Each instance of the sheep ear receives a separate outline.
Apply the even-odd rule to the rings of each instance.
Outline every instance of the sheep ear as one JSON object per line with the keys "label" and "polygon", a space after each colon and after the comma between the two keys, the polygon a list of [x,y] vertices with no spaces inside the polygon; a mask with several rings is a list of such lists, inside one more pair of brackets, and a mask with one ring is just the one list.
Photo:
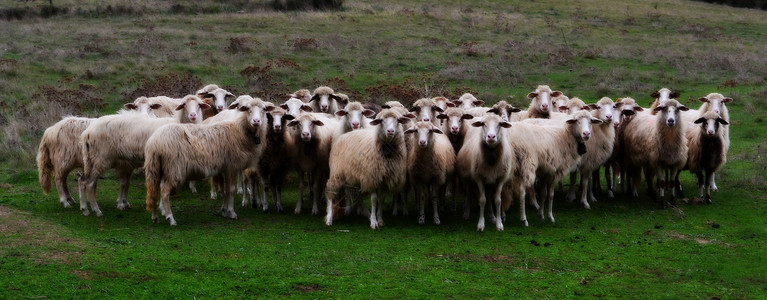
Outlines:
{"label": "sheep ear", "polygon": [[721,118],[717,118],[716,121],[721,124],[724,125],[729,125],[729,123],[723,119]]}
{"label": "sheep ear", "polygon": [[476,106],[482,106],[485,102],[482,100],[476,100],[472,102],[474,103],[473,104]]}
{"label": "sheep ear", "polygon": [[289,108],[287,104],[282,104],[281,103],[280,108],[287,110]]}
{"label": "sheep ear", "polygon": [[307,112],[312,112],[313,110],[313,108],[311,106],[307,105],[302,105],[301,110]]}
{"label": "sheep ear", "polygon": [[227,92],[227,95],[226,93],[225,98],[230,98],[230,99],[235,97],[235,95],[229,92]]}
{"label": "sheep ear", "polygon": [[337,100],[335,101],[341,102],[343,101],[342,98],[334,94],[330,94],[329,97],[332,99]]}
{"label": "sheep ear", "polygon": [[448,116],[444,114],[439,114],[435,117],[438,119],[444,120],[449,118],[448,117]]}
{"label": "sheep ear", "polygon": [[123,106],[127,109],[130,110],[134,110],[138,108],[138,106],[133,103],[127,103]]}
{"label": "sheep ear", "polygon": [[733,99],[729,97],[727,97],[723,99],[723,103],[729,103],[733,101]]}
{"label": "sheep ear", "polygon": [[381,105],[381,108],[384,109],[391,109],[391,106],[387,105],[383,104],[385,105]]}
{"label": "sheep ear", "polygon": [[470,124],[474,127],[480,127],[484,126],[484,122],[482,121],[477,121]]}
{"label": "sheep ear", "polygon": [[624,115],[633,115],[636,113],[632,110],[623,110],[622,113]]}
{"label": "sheep ear", "polygon": [[441,108],[437,106],[432,107],[433,110],[439,112],[443,112],[445,111]]}
{"label": "sheep ear", "polygon": [[700,97],[698,100],[701,102],[708,102],[708,99],[705,97]]}
{"label": "sheep ear", "polygon": [[666,108],[664,107],[666,106],[657,106],[657,107],[653,109],[653,111],[658,112]]}
{"label": "sheep ear", "polygon": [[179,105],[178,105],[175,110],[180,110],[184,109],[184,108],[186,104],[187,103],[183,103]]}
{"label": "sheep ear", "polygon": [[672,92],[669,96],[669,98],[674,99],[679,98],[680,96],[680,94],[677,90],[676,92]]}
{"label": "sheep ear", "polygon": [[299,124],[299,121],[297,120],[293,120],[291,121],[286,125],[293,127]]}
{"label": "sheep ear", "polygon": [[347,111],[343,110],[339,110],[335,112],[335,115],[339,117],[342,117],[347,115]]}
{"label": "sheep ear", "polygon": [[486,112],[488,113],[492,113],[500,115],[500,110],[496,108],[491,108],[493,109],[490,109]]}
{"label": "sheep ear", "polygon": [[500,122],[499,125],[504,128],[509,128],[513,125],[511,123],[507,122],[503,121],[505,122]]}
{"label": "sheep ear", "polygon": [[416,132],[418,130],[415,128],[409,128],[403,132],[406,134],[411,134]]}
{"label": "sheep ear", "polygon": [[319,100],[320,96],[318,93],[317,95],[313,95],[310,99],[309,101],[312,102],[310,101],[315,101]]}
{"label": "sheep ear", "polygon": [[[205,103],[199,103],[199,107],[203,110],[207,110],[212,108],[211,107],[209,104]],[[158,105],[160,104],[155,104]],[[155,109],[157,108],[152,108]]]}
{"label": "sheep ear", "polygon": [[644,108],[637,106],[635,108],[634,106],[634,111],[644,111]]}
{"label": "sheep ear", "polygon": [[568,107],[564,105],[563,106],[559,106],[558,108],[561,112],[562,111],[568,110]]}
{"label": "sheep ear", "polygon": [[551,94],[552,97],[557,97],[563,94],[562,93],[561,91],[553,91]]}
{"label": "sheep ear", "polygon": [[155,103],[155,104],[150,105],[149,107],[152,109],[158,109],[162,107],[162,105],[160,104]]}
{"label": "sheep ear", "polygon": [[410,113],[406,114],[403,116],[411,119],[413,119],[417,117],[413,114]]}
{"label": "sheep ear", "polygon": [[212,98],[216,97],[212,94],[207,92],[202,92],[204,93],[198,93],[197,96],[201,98]]}
{"label": "sheep ear", "polygon": [[276,107],[272,105],[269,105],[265,107],[264,110],[264,111],[268,112],[274,110]]}
{"label": "sheep ear", "polygon": [[370,118],[368,117],[373,117],[375,115],[375,111],[368,109],[364,109],[362,113],[364,116]]}
{"label": "sheep ear", "polygon": [[590,106],[585,106],[581,109],[588,111],[592,110],[592,107]]}
{"label": "sheep ear", "polygon": [[376,126],[374,125],[379,125],[382,121],[382,119],[375,119],[370,122],[368,123],[371,125]]}
{"label": "sheep ear", "polygon": [[658,91],[654,91],[650,96],[653,98],[657,98],[656,99],[660,97],[660,95]]}
{"label": "sheep ear", "polygon": [[286,114],[283,116],[283,120],[284,119],[288,121],[295,119],[296,118],[292,115],[290,114]]}
{"label": "sheep ear", "polygon": [[250,109],[249,107],[245,106],[241,106],[237,109],[240,111],[249,111]]}
{"label": "sheep ear", "polygon": [[532,92],[530,93],[526,96],[530,99],[536,98],[539,95],[535,92]]}
{"label": "sheep ear", "polygon": [[228,108],[229,109],[236,109],[239,105],[239,103],[235,102],[231,104],[230,105]]}
{"label": "sheep ear", "polygon": [[624,104],[621,102],[620,101],[620,97],[618,101],[620,102],[617,102],[616,102],[613,107],[617,109],[618,108],[619,108]]}
{"label": "sheep ear", "polygon": [[705,118],[702,117],[698,119],[693,122],[695,124],[699,124],[705,122]]}
{"label": "sheep ear", "polygon": [[465,120],[469,119],[473,119],[474,117],[473,115],[469,114],[463,114],[461,117],[461,119]]}
{"label": "sheep ear", "polygon": [[605,122],[600,119],[596,118],[591,118],[591,123],[594,124],[601,124]]}
{"label": "sheep ear", "polygon": [[450,101],[446,102],[447,107],[456,107],[456,104],[452,102],[448,102]]}
{"label": "sheep ear", "polygon": [[595,110],[599,108],[597,104],[589,104],[588,106],[590,110]]}
{"label": "sheep ear", "polygon": [[577,122],[577,120],[575,119],[569,119],[565,122],[568,124],[573,124]]}
{"label": "sheep ear", "polygon": [[401,117],[398,119],[399,123],[403,124],[407,123],[412,120],[411,119],[410,117],[404,116],[406,117]]}
{"label": "sheep ear", "polygon": [[312,123],[313,125],[318,126],[324,126],[324,123],[322,121],[318,120],[313,120]]}
{"label": "sheep ear", "polygon": [[422,107],[416,106],[413,107],[408,110],[411,112],[420,112],[421,108]]}
{"label": "sheep ear", "polygon": [[683,111],[689,111],[690,109],[686,106],[680,106],[679,105],[678,110]]}
{"label": "sheep ear", "polygon": [[520,110],[522,109],[515,107],[511,107],[509,110],[509,111],[514,113],[522,111]]}

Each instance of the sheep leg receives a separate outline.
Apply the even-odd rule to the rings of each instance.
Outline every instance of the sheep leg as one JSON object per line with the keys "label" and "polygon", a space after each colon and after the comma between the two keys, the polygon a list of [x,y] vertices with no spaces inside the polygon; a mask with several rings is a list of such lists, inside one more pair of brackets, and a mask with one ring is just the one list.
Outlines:
{"label": "sheep leg", "polygon": [[378,221],[377,218],[377,193],[373,192],[370,197],[371,207],[371,211],[369,221],[370,219],[370,227],[373,229],[378,229],[379,227]]}
{"label": "sheep leg", "polygon": [[218,199],[217,198],[216,184],[213,178],[211,176],[210,183],[210,199],[214,200]]}
{"label": "sheep leg", "polygon": [[548,188],[548,184],[542,181],[538,183],[538,191],[535,192],[538,193],[542,196],[541,197],[542,201],[539,209],[538,210],[538,215],[541,220],[545,220],[545,209],[546,203],[549,197],[550,192]]}
{"label": "sheep leg", "polygon": [[[161,183],[161,199],[160,203],[162,215],[169,221],[170,226],[176,226],[177,224],[173,216],[171,209],[169,198],[173,188],[173,184],[166,182]],[[157,220],[156,209],[153,213],[153,220]]]}
{"label": "sheep leg", "polygon": [[[570,174],[569,191],[566,198],[567,202],[572,203],[576,198],[575,188],[577,179],[578,172],[571,172]],[[581,188],[583,188],[583,178],[581,174]]]}
{"label": "sheep leg", "polygon": [[74,202],[74,201],[70,194],[66,180],[70,170],[66,170],[61,172],[57,172],[55,175],[55,182],[60,201],[61,205],[66,208],[69,208]]}
{"label": "sheep leg", "polygon": [[124,170],[119,173],[120,181],[120,185],[118,198],[117,203],[117,209],[122,210],[132,207],[131,206],[128,200],[128,190],[129,188],[132,170]]}
{"label": "sheep leg", "polygon": [[80,209],[83,215],[88,216],[90,213],[87,203],[88,199],[87,192],[88,179],[83,176],[82,175],[80,182],[79,181],[80,199]]}
{"label": "sheep leg", "polygon": [[[323,182],[326,182],[320,172],[313,172],[316,174],[314,180],[314,187],[313,202],[311,214],[316,216],[319,212],[319,201],[323,194],[324,190],[324,186]],[[281,203],[280,208],[281,210]]]}
{"label": "sheep leg", "polygon": [[[424,187],[419,184],[413,187],[414,191],[415,197],[419,204],[419,217],[418,221],[419,225],[424,225],[425,223],[425,208],[426,196],[424,195]],[[428,190],[428,187],[425,189]]]}
{"label": "sheep leg", "polygon": [[88,201],[92,210],[95,212],[97,217],[99,217],[103,216],[103,214],[99,208],[96,197],[97,184],[96,179],[99,175],[95,175],[93,180],[89,180],[88,185],[86,185],[87,192],[86,190],[86,192],[88,196]]}
{"label": "sheep leg", "polygon": [[484,231],[485,223],[484,215],[485,211],[486,199],[485,192],[484,183],[478,181],[477,186],[479,190],[479,196],[478,200],[479,204],[479,219],[477,227],[478,232],[479,231]]}
{"label": "sheep leg", "polygon": [[706,189],[705,200],[704,198],[705,203],[712,203],[712,200],[710,194],[714,179],[713,174],[713,172],[706,171],[705,173],[706,177]]}
{"label": "sheep leg", "polygon": [[520,220],[523,227],[528,227],[528,222],[526,217],[525,202],[525,192],[526,188],[521,186],[519,188],[519,193],[518,198],[520,210]]}
{"label": "sheep leg", "polygon": [[[254,207],[256,203],[250,202],[253,200],[252,193],[251,194],[247,193],[247,189],[242,195],[241,207],[247,207],[250,203],[250,206]],[[245,176],[244,180],[244,184],[248,186],[250,186],[254,179],[249,176]]]}
{"label": "sheep leg", "polygon": [[304,187],[305,189],[304,176],[305,176],[303,171],[299,170],[298,172],[299,186],[299,199],[298,199],[294,213],[296,214],[300,214],[301,208],[303,201]]}
{"label": "sheep leg", "polygon": [[615,175],[614,168],[610,165],[612,164],[606,164],[605,166],[605,170],[606,186],[609,200],[613,200],[615,196],[614,195],[614,190],[615,186],[614,183]]}
{"label": "sheep leg", "polygon": [[710,182],[711,191],[716,192],[718,192],[718,187],[716,186],[715,179],[715,172],[712,172],[711,175],[711,184]]}
{"label": "sheep leg", "polygon": [[530,195],[530,202],[537,211],[541,211],[541,209],[542,209],[537,200],[537,195],[534,184],[533,186],[529,188],[528,192]]}
{"label": "sheep leg", "polygon": [[[436,200],[434,203],[433,201],[434,211],[433,219],[435,225],[439,225],[441,224],[439,216],[439,211],[438,213],[437,206],[438,202]],[[446,199],[446,195],[447,186],[448,185],[444,184],[439,187],[438,192],[438,197],[442,199]]]}
{"label": "sheep leg", "polygon": [[243,194],[243,176],[241,172],[237,174],[236,181],[237,194]]}
{"label": "sheep leg", "polygon": [[553,216],[553,208],[554,188],[554,183],[552,182],[547,185],[548,186],[545,185],[548,191],[547,215],[549,220],[552,222],[556,222]]}
{"label": "sheep leg", "polygon": [[196,184],[196,182],[194,181],[189,181],[188,186],[189,184],[189,188],[191,191],[191,193],[197,193]]}
{"label": "sheep leg", "polygon": [[699,199],[703,201],[704,199],[704,193],[705,187],[704,180],[703,171],[699,171],[695,173],[697,179],[697,183],[699,190]]}
{"label": "sheep leg", "polygon": [[501,195],[503,190],[503,187],[504,183],[502,182],[497,184],[496,190],[494,195],[494,199],[496,211],[495,210],[496,227],[498,231],[502,231],[505,229],[504,228],[501,215],[502,213],[502,199]]}
{"label": "sheep leg", "polygon": [[223,180],[222,189],[224,193],[224,201],[222,205],[222,216],[233,219],[237,219],[237,216],[234,210],[234,206],[235,184],[237,176],[236,174],[224,174],[222,177]]}
{"label": "sheep leg", "polygon": [[599,170],[601,167],[593,171],[591,175],[592,176],[591,180],[592,184],[590,191],[590,195],[594,196],[593,195],[593,190],[597,191],[597,193],[601,193],[601,189],[602,187],[601,185],[600,174]]}
{"label": "sheep leg", "polygon": [[464,220],[469,220],[470,216],[470,204],[471,206],[470,200],[472,195],[471,195],[470,191],[470,187],[467,183],[465,186],[464,200],[464,211],[463,216]]}
{"label": "sheep leg", "polygon": [[[326,225],[331,226],[333,221],[334,215],[334,205],[339,202],[339,194],[340,190],[346,188],[339,185],[337,180],[330,178],[327,183],[326,190],[326,199],[327,203],[326,208],[326,215],[324,219]],[[349,198],[349,193],[345,193],[347,198]]]}
{"label": "sheep leg", "polygon": [[590,206],[587,200],[587,195],[590,190],[589,185],[589,176],[587,171],[582,171],[580,174],[581,180],[580,185],[582,190],[581,193],[581,201],[585,209],[590,209]]}
{"label": "sheep leg", "polygon": [[459,184],[459,180],[458,176],[453,176],[451,190],[452,188],[452,195],[453,203],[452,207],[451,212],[454,213],[457,211],[457,204],[458,192],[457,194]]}

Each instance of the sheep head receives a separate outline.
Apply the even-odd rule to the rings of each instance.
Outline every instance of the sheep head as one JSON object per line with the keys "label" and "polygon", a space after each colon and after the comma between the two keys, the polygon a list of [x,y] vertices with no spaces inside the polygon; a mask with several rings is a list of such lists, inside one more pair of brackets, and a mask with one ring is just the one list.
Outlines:
{"label": "sheep head", "polygon": [[494,148],[500,141],[501,134],[499,133],[501,128],[509,128],[512,126],[511,123],[502,120],[500,116],[493,114],[488,114],[481,120],[472,122],[471,125],[474,127],[481,127],[481,135],[483,140],[489,147]]}
{"label": "sheep head", "polygon": [[421,121],[418,122],[412,127],[404,131],[405,134],[411,134],[416,133],[417,135],[418,146],[422,148],[426,148],[430,145],[433,138],[432,134],[443,134],[443,132],[435,126],[431,122]]}

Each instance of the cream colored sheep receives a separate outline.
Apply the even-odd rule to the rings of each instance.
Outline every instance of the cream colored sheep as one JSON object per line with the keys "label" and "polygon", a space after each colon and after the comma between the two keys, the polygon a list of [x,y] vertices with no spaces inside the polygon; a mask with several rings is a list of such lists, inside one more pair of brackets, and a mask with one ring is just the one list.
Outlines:
{"label": "cream colored sheep", "polygon": [[527,96],[531,101],[530,105],[527,110],[527,114],[522,117],[526,118],[549,118],[550,114],[552,110],[552,97],[557,97],[563,94],[559,91],[552,91],[550,87],[546,85],[539,85],[536,90],[528,94]]}
{"label": "cream colored sheep", "polygon": [[365,109],[361,103],[356,101],[347,103],[344,108],[337,111],[335,115],[340,118],[341,124],[339,127],[338,135],[349,132],[353,130],[368,128],[370,126],[368,118],[374,117],[375,112],[369,109]]}
{"label": "cream colored sheep", "polygon": [[439,125],[436,115],[440,113],[445,111],[437,105],[437,102],[430,98],[422,98],[413,103],[413,104],[409,111],[415,113],[417,117],[417,121],[430,122],[435,125]]}
{"label": "cream colored sheep", "polygon": [[655,99],[651,103],[650,114],[654,115],[658,112],[654,110],[657,106],[662,104],[671,99],[676,99],[680,97],[680,92],[673,92],[667,88],[661,88],[660,90],[653,92],[650,96]]}
{"label": "cream colored sheep", "polygon": [[508,103],[504,100],[502,100],[493,105],[492,109],[494,109],[492,112],[500,115],[503,120],[509,122],[513,120],[513,114],[521,111],[521,109],[515,107]]}
{"label": "cream colored sheep", "polygon": [[480,100],[479,101],[476,97],[469,93],[465,93],[456,100],[452,101],[456,106],[456,107],[460,107],[466,109],[468,109],[476,107],[481,107],[484,103],[484,101]]}
{"label": "cream colored sheep", "polygon": [[714,111],[710,111],[705,113],[698,119],[694,121],[695,126],[693,130],[688,130],[686,134],[689,150],[687,160],[687,166],[691,172],[697,176],[699,189],[699,195],[700,199],[711,204],[711,198],[710,194],[713,183],[713,174],[721,168],[726,161],[726,155],[725,138],[721,127],[730,124]]}
{"label": "cream colored sheep", "polygon": [[370,124],[376,127],[362,130],[356,130],[342,135],[335,141],[331,150],[329,159],[330,169],[330,176],[327,182],[327,213],[324,220],[328,226],[332,225],[335,216],[335,212],[340,202],[343,188],[347,186],[359,187],[363,194],[370,194],[371,207],[370,212],[370,227],[376,229],[384,225],[382,217],[384,194],[400,192],[404,186],[407,174],[407,152],[403,133],[399,124],[409,123],[410,119],[390,109],[385,109],[380,112]]}
{"label": "cream colored sheep", "polygon": [[169,124],[159,129],[147,140],[145,150],[146,160],[144,164],[147,190],[146,207],[152,214],[153,221],[157,222],[157,204],[158,192],[161,193],[160,211],[173,227],[177,224],[173,216],[169,198],[172,190],[187,180],[214,177],[223,184],[224,202],[221,209],[224,217],[236,219],[233,202],[236,174],[252,164],[254,159],[260,156],[262,149],[261,137],[264,132],[264,112],[275,107],[267,106],[258,98],[242,99],[239,105],[240,116],[235,121],[201,125],[191,124]]}
{"label": "cream colored sheep", "polygon": [[312,97],[310,102],[312,106],[314,112],[320,112],[324,113],[333,114],[339,109],[339,101],[343,101],[340,97],[336,95],[332,88],[325,86],[320,86],[314,90]]}
{"label": "cream colored sheep", "polygon": [[311,92],[307,89],[301,89],[289,95],[291,98],[295,98],[300,100],[305,103],[309,103],[311,100],[312,96]]}
{"label": "cream colored sheep", "polygon": [[447,180],[452,177],[455,165],[455,154],[448,138],[432,122],[421,121],[405,131],[405,134],[413,134],[414,138],[410,139],[411,145],[408,157],[408,179],[415,192],[416,199],[420,200],[419,215],[419,224],[423,225],[425,221],[424,205],[427,200],[431,200],[433,204],[433,220],[436,225],[440,224],[438,205],[443,199],[445,195]]}
{"label": "cream colored sheep", "polygon": [[120,189],[117,208],[122,210],[130,206],[127,196],[131,173],[134,169],[142,166],[144,162],[144,146],[147,140],[158,128],[164,125],[174,123],[194,123],[198,124],[202,122],[202,110],[210,108],[201,99],[193,95],[185,96],[185,101],[177,107],[177,115],[173,118],[158,118],[146,116],[138,113],[132,114],[121,114],[102,117],[94,121],[83,132],[80,139],[84,168],[84,173],[81,179],[80,188],[86,194],[81,195],[80,208],[84,215],[89,215],[86,199],[90,204],[91,208],[99,216],[103,216],[96,199],[96,183],[100,175],[109,168],[116,168],[120,177]]}

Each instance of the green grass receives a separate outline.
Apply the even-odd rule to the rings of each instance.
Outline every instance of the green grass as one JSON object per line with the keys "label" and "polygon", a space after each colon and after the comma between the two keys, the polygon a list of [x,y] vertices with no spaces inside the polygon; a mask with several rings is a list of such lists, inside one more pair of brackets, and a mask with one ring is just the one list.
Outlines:
{"label": "green grass", "polygon": [[[197,298],[266,297],[353,298],[533,298],[598,297],[621,298],[764,298],[767,287],[767,228],[764,217],[767,212],[767,135],[765,91],[767,18],[764,11],[739,9],[686,1],[579,1],[488,1],[470,4],[460,1],[347,1],[340,12],[274,13],[253,5],[222,1],[201,2],[201,13],[168,14],[171,4],[149,0],[136,4],[134,14],[93,14],[105,3],[92,1],[55,1],[57,6],[70,6],[70,12],[56,17],[0,21],[0,252],[0,298],[170,297]],[[83,217],[76,208],[62,209],[54,193],[44,196],[38,186],[34,158],[42,130],[60,119],[63,112],[94,116],[111,113],[132,99],[127,96],[147,82],[157,81],[170,73],[189,72],[203,83],[217,83],[238,93],[259,96],[289,92],[326,83],[360,101],[382,101],[386,98],[371,98],[370,87],[384,86],[426,95],[425,91],[455,93],[466,87],[489,104],[505,99],[527,107],[525,95],[541,83],[592,103],[600,97],[633,97],[644,106],[651,92],[665,86],[682,92],[682,102],[697,108],[697,98],[716,91],[736,99],[730,104],[732,144],[726,165],[716,178],[720,189],[711,205],[680,205],[681,211],[657,209],[648,199],[607,201],[604,196],[589,210],[555,199],[556,223],[538,221],[529,209],[530,228],[521,228],[513,208],[503,232],[476,232],[476,211],[469,222],[449,210],[441,213],[442,226],[418,226],[411,202],[410,217],[385,215],[386,227],[373,232],[363,217],[347,217],[325,227],[321,216],[268,213],[237,206],[238,220],[223,219],[218,211],[220,202],[207,199],[207,185],[201,183],[199,195],[182,188],[171,200],[178,227],[152,223],[143,206],[143,179],[137,175],[130,191],[131,210],[116,210],[117,181],[111,172],[100,181],[98,198],[105,217]],[[44,85],[63,91],[84,91],[104,102],[83,104],[81,110],[53,105],[68,98],[39,98]],[[256,81],[240,76],[240,71],[251,65],[261,68],[282,58],[296,65],[276,65]],[[297,187],[290,185],[284,195],[286,210],[292,211],[297,198]],[[687,195],[698,193],[692,177],[685,173],[682,178]],[[317,47],[294,47],[298,39],[315,39]],[[247,38],[237,52],[229,51],[233,38]],[[0,1],[0,8],[24,6],[17,1]],[[738,86],[723,86],[728,79]]]}

